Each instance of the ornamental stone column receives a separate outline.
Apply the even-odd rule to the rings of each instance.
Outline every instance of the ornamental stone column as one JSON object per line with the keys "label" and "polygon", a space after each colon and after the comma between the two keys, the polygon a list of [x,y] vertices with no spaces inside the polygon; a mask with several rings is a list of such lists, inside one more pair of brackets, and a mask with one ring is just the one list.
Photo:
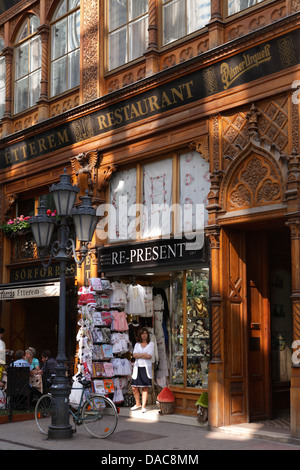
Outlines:
{"label": "ornamental stone column", "polygon": [[48,90],[49,63],[49,50],[50,26],[46,24],[42,24],[38,29],[41,41],[41,81],[40,98],[38,102],[38,120],[41,121],[47,119],[49,116]]}
{"label": "ornamental stone column", "polygon": [[2,120],[2,138],[11,133],[12,127],[12,79],[13,81],[12,70],[13,54],[14,50],[13,47],[6,47],[2,50],[2,54],[5,56],[6,72],[5,107],[4,114]]}

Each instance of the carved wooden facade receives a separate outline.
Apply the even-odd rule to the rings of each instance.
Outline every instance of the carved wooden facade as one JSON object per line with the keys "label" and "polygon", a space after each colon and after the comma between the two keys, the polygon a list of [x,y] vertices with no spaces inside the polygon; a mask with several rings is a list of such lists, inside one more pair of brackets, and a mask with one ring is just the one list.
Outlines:
{"label": "carved wooden facade", "polygon": [[[211,359],[209,377],[209,424],[214,427],[250,421],[248,342],[249,300],[258,306],[266,332],[270,326],[267,322],[270,315],[265,300],[265,281],[268,276],[264,263],[258,263],[255,274],[263,286],[260,290],[253,284],[247,286],[247,279],[254,269],[247,254],[250,246],[257,247],[257,259],[263,260],[266,252],[265,231],[273,227],[290,230],[292,291],[293,339],[300,339],[300,168],[299,105],[294,103],[295,91],[291,86],[300,76],[299,50],[294,50],[289,42],[290,35],[298,31],[300,23],[300,3],[296,0],[264,1],[231,17],[226,16],[226,0],[211,1],[211,20],[205,28],[168,46],[162,47],[159,41],[160,12],[158,0],[149,0],[149,46],[143,57],[110,72],[105,69],[104,1],[81,0],[81,74],[80,87],[58,97],[50,98],[48,91],[49,69],[48,56],[51,15],[58,3],[54,0],[22,0],[0,16],[0,36],[4,38],[7,69],[5,114],[1,124],[0,152],[2,161],[13,159],[0,172],[2,220],[13,215],[16,201],[45,191],[51,183],[56,182],[65,166],[72,175],[74,182],[80,180],[93,196],[95,204],[105,201],[110,177],[117,169],[184,149],[195,149],[210,163],[210,191],[207,198],[209,217],[206,233],[211,245],[211,306],[212,326]],[[12,111],[12,66],[14,37],[25,14],[30,11],[40,16],[43,59],[41,97],[36,107],[15,116]],[[198,71],[203,71],[203,80],[194,88],[206,90],[201,99],[192,99],[170,109],[162,107],[156,114],[153,99],[151,112],[143,118],[128,120],[121,126],[108,126],[113,118],[112,110],[134,103],[159,89],[165,92],[167,85],[174,86],[185,78],[192,81]],[[239,83],[234,86],[220,89],[213,66],[268,43],[276,40],[278,69]],[[300,399],[300,368],[292,367],[291,388],[291,433],[300,438],[300,416],[297,404]],[[10,242],[4,238],[0,248],[3,255],[1,282],[8,283],[11,268],[21,264],[12,260]],[[1,320],[8,332],[15,329],[11,324],[10,305],[2,303]],[[96,250],[100,240],[94,239],[91,248],[91,274],[97,275]],[[259,385],[266,395],[270,386],[267,382],[268,365],[261,361],[262,380]],[[261,337],[264,348],[270,349],[268,333]],[[68,125],[72,132],[63,135],[63,127]],[[84,272],[78,274],[78,284],[82,282]],[[196,395],[192,394],[186,398],[194,403]],[[53,137],[59,128],[61,133],[56,141]],[[251,317],[251,324],[260,323]],[[255,339],[256,329],[250,332]]]}

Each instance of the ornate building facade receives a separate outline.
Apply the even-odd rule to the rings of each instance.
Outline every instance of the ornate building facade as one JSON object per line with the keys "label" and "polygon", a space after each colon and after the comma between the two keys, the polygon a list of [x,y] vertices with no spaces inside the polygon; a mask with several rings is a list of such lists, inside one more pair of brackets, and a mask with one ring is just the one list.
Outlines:
{"label": "ornate building facade", "polygon": [[[176,254],[175,259],[149,265],[155,279],[154,286],[175,286],[181,278],[181,313],[171,306],[169,314],[168,382],[176,397],[176,412],[194,414],[196,400],[203,391],[209,391],[209,426],[217,427],[273,417],[282,410],[291,410],[291,436],[300,437],[300,380],[297,354],[300,316],[300,159],[299,155],[300,3],[296,0],[229,1],[223,0],[174,2],[170,0],[129,1],[75,0],[21,0],[2,12],[0,18],[0,96],[1,102],[0,177],[2,222],[33,213],[50,184],[57,181],[64,168],[80,186],[82,196],[87,189],[95,206],[112,202],[112,188],[129,177],[134,181],[127,191],[138,205],[146,202],[145,184],[150,164],[154,164],[153,179],[166,175],[163,185],[170,185],[171,202],[180,204],[190,196],[182,190],[195,180],[195,204],[205,203],[205,239],[200,250],[194,249],[193,258]],[[33,341],[38,348],[56,347],[55,338],[45,346],[48,330],[55,336],[57,299],[42,298],[2,300],[0,320],[6,331],[6,340],[12,349],[23,348]],[[162,237],[137,234],[130,238],[103,239],[98,231],[90,247],[90,262],[80,271],[70,264],[68,291],[68,355],[75,356],[76,316],[76,292],[88,276],[95,277],[103,273],[112,279],[118,274],[129,281],[133,268],[124,262],[118,269],[105,265],[101,249],[114,250],[121,261],[124,245],[152,250]],[[2,299],[7,289],[52,282],[55,278],[55,267],[49,272],[42,271],[30,235],[8,238],[2,229],[1,258]],[[190,282],[203,281],[207,271],[209,291],[207,295],[210,347],[201,346],[201,354],[188,342]],[[133,272],[139,282],[151,283],[146,277],[147,265],[136,265]],[[198,163],[184,174],[191,178],[183,180],[183,169],[193,158]],[[170,245],[167,253],[175,253],[175,247]],[[182,340],[175,344],[175,331]],[[171,233],[177,232],[173,220]],[[158,166],[162,162],[166,163],[163,171]],[[204,363],[200,354],[210,358]],[[42,322],[40,310],[45,309]]]}

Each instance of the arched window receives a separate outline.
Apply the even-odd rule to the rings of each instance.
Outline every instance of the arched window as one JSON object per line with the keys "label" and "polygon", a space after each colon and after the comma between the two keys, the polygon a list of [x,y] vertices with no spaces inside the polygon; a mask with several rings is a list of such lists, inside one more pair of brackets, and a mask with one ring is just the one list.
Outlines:
{"label": "arched window", "polygon": [[41,44],[40,37],[37,33],[37,29],[39,25],[39,19],[33,15],[27,17],[22,26],[17,37],[15,49],[15,71],[14,104],[14,112],[18,113],[35,105],[39,99],[40,95],[41,69]]}
{"label": "arched window", "polygon": [[4,55],[2,53],[4,46],[4,42],[2,38],[0,38],[0,119],[3,117],[5,109],[5,100],[6,80],[6,63]]}
{"label": "arched window", "polygon": [[109,70],[114,69],[143,55],[146,51],[148,39],[148,0],[112,0],[108,1],[109,7],[108,15],[109,19],[109,59],[108,64]]}
{"label": "arched window", "polygon": [[202,28],[209,22],[211,15],[211,1],[207,0],[163,0],[163,45],[168,44]]}
{"label": "arched window", "polygon": [[79,85],[80,81],[80,0],[61,0],[53,15],[51,27],[51,96],[55,96]]}

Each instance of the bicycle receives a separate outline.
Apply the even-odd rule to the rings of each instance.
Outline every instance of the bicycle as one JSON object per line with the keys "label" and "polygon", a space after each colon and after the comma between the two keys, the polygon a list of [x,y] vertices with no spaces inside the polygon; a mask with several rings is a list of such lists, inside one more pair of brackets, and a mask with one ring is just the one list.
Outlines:
{"label": "bicycle", "polygon": [[[76,432],[76,425],[84,425],[85,429],[94,437],[103,439],[108,437],[115,431],[118,421],[118,413],[114,403],[106,396],[98,394],[86,394],[85,391],[91,387],[91,382],[81,379],[80,382],[83,386],[79,405],[76,411],[71,405],[69,408],[69,412],[73,419],[75,426],[75,430],[72,432]],[[48,434],[48,428],[51,422],[52,397],[50,392],[40,397],[35,408],[35,421],[40,431],[44,434]]]}

